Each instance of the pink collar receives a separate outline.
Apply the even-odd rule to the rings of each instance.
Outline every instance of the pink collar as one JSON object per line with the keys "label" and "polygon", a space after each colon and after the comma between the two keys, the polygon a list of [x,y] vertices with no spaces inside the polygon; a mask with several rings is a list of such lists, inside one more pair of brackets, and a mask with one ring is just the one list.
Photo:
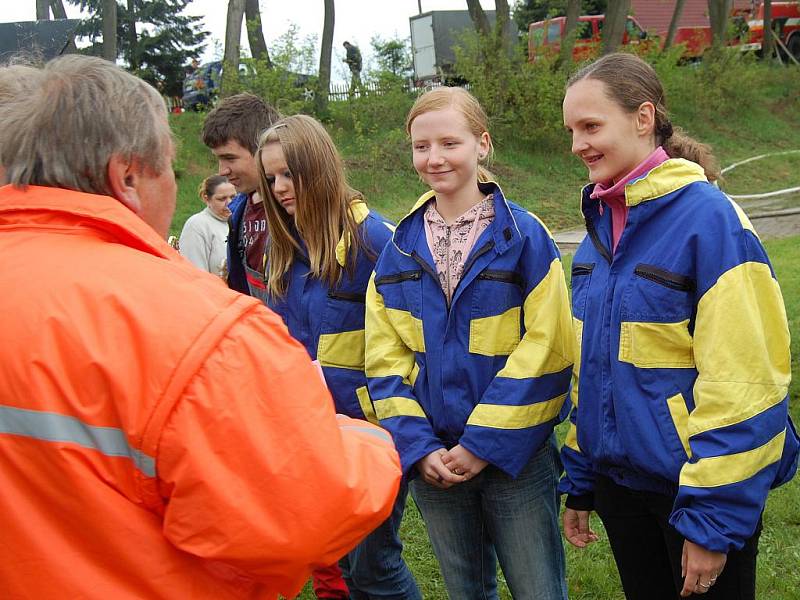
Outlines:
{"label": "pink collar", "polygon": [[662,147],[660,146],[629,173],[623,177],[615,184],[610,181],[596,184],[589,198],[602,200],[607,203],[611,200],[618,197],[624,198],[624,189],[627,184],[634,180],[639,178],[670,158]]}

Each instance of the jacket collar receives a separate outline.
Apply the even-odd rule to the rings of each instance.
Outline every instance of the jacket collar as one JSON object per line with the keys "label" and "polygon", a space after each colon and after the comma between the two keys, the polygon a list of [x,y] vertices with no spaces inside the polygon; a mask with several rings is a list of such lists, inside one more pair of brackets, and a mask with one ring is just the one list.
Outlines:
{"label": "jacket collar", "polygon": [[[366,203],[361,199],[354,199],[350,205],[350,211],[357,225],[361,225],[366,219],[370,212]],[[336,255],[337,261],[343,269],[346,265],[347,253],[350,243],[350,235],[345,231],[336,246]]]}
{"label": "jacket collar", "polygon": [[[493,194],[495,217],[490,229],[495,252],[499,254],[503,253],[522,238],[508,202],[498,184],[492,181],[478,184],[479,189],[485,194]],[[431,190],[421,196],[416,202],[409,213],[399,221],[392,238],[392,243],[403,254],[410,256],[416,245],[420,235],[424,238],[424,208],[428,201],[435,197],[435,192]]]}
{"label": "jacket collar", "polygon": [[[82,227],[94,229],[112,237],[121,243],[159,257],[179,260],[179,254],[146,223],[134,213],[117,200],[109,196],[92,194],[61,188],[31,185],[22,187],[7,185],[0,188],[0,226],[8,220],[18,223],[45,224],[49,227],[71,229],[78,224]],[[11,218],[10,213],[17,213]]]}
{"label": "jacket collar", "polygon": [[[668,159],[648,172],[643,176],[628,183],[625,187],[625,198],[627,207],[633,207],[649,201],[658,199],[674,192],[691,183],[708,181],[701,166],[685,159]],[[595,185],[589,184],[582,189],[582,211],[585,216],[589,216],[589,209],[598,205],[600,201],[589,197]]]}

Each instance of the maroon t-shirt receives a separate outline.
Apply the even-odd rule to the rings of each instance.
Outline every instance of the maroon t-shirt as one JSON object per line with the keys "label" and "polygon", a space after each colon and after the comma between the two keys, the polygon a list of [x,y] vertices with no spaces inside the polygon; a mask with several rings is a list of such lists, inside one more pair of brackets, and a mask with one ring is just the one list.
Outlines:
{"label": "maroon t-shirt", "polygon": [[265,211],[264,210],[263,203],[253,204],[251,194],[248,198],[241,224],[241,238],[245,251],[247,265],[251,268],[259,272],[263,272],[263,261],[267,236],[268,235]]}

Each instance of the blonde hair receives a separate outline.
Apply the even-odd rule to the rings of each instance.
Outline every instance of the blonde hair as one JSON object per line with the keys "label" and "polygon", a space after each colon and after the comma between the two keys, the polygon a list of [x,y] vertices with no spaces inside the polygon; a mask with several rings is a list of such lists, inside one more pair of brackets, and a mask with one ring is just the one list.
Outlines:
{"label": "blonde hair", "polygon": [[[471,132],[478,138],[484,133],[488,133],[488,117],[478,101],[472,94],[460,87],[439,87],[428,91],[418,97],[408,114],[405,125],[406,133],[410,136],[412,123],[419,116],[428,112],[450,108],[454,108],[462,114]],[[478,182],[496,181],[495,177],[488,169],[494,154],[494,147],[489,136],[489,149],[486,156],[478,160]]]}
{"label": "blonde hair", "polygon": [[[282,298],[286,292],[286,275],[295,259],[295,252],[301,250],[291,231],[295,228],[305,244],[312,274],[332,287],[340,280],[342,269],[336,258],[336,248],[341,237],[349,241],[344,270],[352,277],[359,249],[369,252],[364,244],[350,206],[353,200],[363,200],[361,193],[350,187],[346,181],[343,162],[329,134],[319,122],[307,115],[296,115],[280,119],[260,136],[256,157],[259,174],[259,192],[264,201],[268,230],[266,286],[272,297]],[[262,160],[262,153],[265,146],[275,143],[280,145],[293,182],[296,202],[294,217],[290,216],[278,203],[267,180]]]}
{"label": "blonde hair", "polygon": [[[103,59],[79,55],[67,55],[52,60],[42,68],[26,74],[30,79],[24,86],[25,93],[11,94],[0,103],[0,122],[5,124],[0,133],[0,163],[5,167],[7,182],[19,185],[30,184],[71,189],[97,194],[112,195],[107,173],[110,157],[117,155],[126,160],[138,159],[141,165],[159,175],[169,167],[171,140],[165,103],[159,93],[144,81]],[[17,74],[8,71],[19,67],[0,67],[0,79]]]}
{"label": "blonde hair", "polygon": [[604,83],[607,96],[628,113],[636,112],[643,102],[651,102],[655,108],[655,120],[654,133],[657,144],[662,146],[667,154],[673,158],[684,158],[700,165],[704,170],[709,181],[716,181],[720,176],[720,169],[709,145],[700,142],[687,135],[681,128],[672,125],[667,109],[664,89],[655,71],[647,62],[636,56],[625,53],[613,53],[605,56],[579,70],[567,82],[566,89],[582,79],[593,79]]}

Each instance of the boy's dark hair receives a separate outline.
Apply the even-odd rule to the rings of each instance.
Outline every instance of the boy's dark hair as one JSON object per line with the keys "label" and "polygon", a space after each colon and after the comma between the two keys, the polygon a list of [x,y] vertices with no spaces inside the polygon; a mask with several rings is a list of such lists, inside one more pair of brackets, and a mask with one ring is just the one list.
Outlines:
{"label": "boy's dark hair", "polygon": [[274,108],[259,97],[249,93],[241,93],[226,98],[214,109],[209,113],[204,122],[202,132],[202,142],[211,149],[216,148],[230,141],[235,141],[255,155],[260,134],[281,118],[280,113]]}

